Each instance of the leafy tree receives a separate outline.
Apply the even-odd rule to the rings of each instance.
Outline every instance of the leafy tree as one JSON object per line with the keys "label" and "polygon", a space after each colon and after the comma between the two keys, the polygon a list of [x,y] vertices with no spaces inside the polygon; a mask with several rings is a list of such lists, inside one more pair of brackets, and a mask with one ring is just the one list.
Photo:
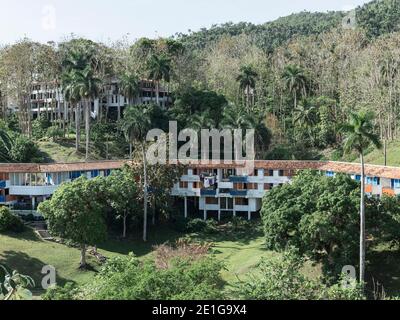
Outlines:
{"label": "leafy tree", "polygon": [[[359,236],[357,232],[359,225],[359,217],[357,213],[359,209],[359,187],[357,182],[344,175],[338,175],[333,178],[324,176],[316,172],[306,171],[300,174],[289,184],[275,188],[266,195],[263,201],[262,213],[267,247],[273,250],[281,251],[290,246],[296,247],[301,255],[305,255],[317,262],[321,262],[326,282],[337,280],[344,265],[355,265],[358,249]],[[373,213],[376,208],[372,205],[368,211]]]}
{"label": "leafy tree", "polygon": [[141,148],[143,167],[143,189],[144,195],[143,199],[144,203],[144,225],[143,240],[147,242],[147,220],[148,198],[147,164],[146,157],[146,136],[151,127],[152,109],[146,106],[129,106],[124,113],[124,117],[121,123],[121,128],[127,140],[130,144],[130,156],[132,160],[132,146],[135,142]]}
{"label": "leafy tree", "polygon": [[234,295],[247,300],[363,300],[365,299],[359,286],[355,283],[347,288],[343,287],[342,281],[330,287],[325,285],[319,279],[310,279],[303,275],[301,269],[303,268],[305,260],[297,255],[293,249],[284,252],[281,257],[279,257],[267,260],[263,259],[257,269],[257,274],[252,274],[245,280],[240,281],[233,291]]}
{"label": "leafy tree", "polygon": [[356,114],[351,112],[349,122],[342,126],[342,131],[345,133],[346,137],[344,144],[344,148],[345,152],[355,151],[359,154],[361,162],[361,193],[360,216],[360,283],[364,283],[365,279],[365,243],[366,241],[365,226],[365,172],[364,156],[366,149],[372,144],[377,148],[381,148],[381,143],[378,136],[374,133],[372,121],[374,117],[373,113],[363,112]]}
{"label": "leafy tree", "polygon": [[25,227],[21,219],[17,216],[12,213],[9,208],[5,207],[0,207],[0,232],[22,232],[25,228]]}
{"label": "leafy tree", "polygon": [[48,116],[41,114],[37,119],[32,122],[32,135],[35,140],[38,140],[45,137],[47,129],[52,125],[47,117]]}
{"label": "leafy tree", "polygon": [[121,171],[117,171],[107,178],[107,197],[111,207],[113,208],[117,216],[117,219],[122,219],[123,227],[122,237],[126,239],[127,227],[127,221],[128,217],[133,218],[142,207],[138,205],[139,199],[139,193],[136,180],[134,173],[129,166],[125,166]]}
{"label": "leafy tree", "polygon": [[188,88],[177,94],[175,103],[170,112],[171,118],[177,120],[181,128],[187,128],[190,124],[189,119],[196,115],[202,116],[204,114],[208,114],[214,121],[214,125],[218,127],[222,119],[223,112],[228,103],[225,97],[214,92],[192,88]]}
{"label": "leafy tree", "polygon": [[16,134],[13,138],[11,148],[9,151],[9,156],[12,162],[24,163],[39,162],[43,162],[43,158],[38,148],[34,142],[24,136]]}
{"label": "leafy tree", "polygon": [[[79,244],[81,252],[81,259],[80,264],[81,268],[86,268],[86,253],[87,245],[95,245],[105,240],[107,235],[107,230],[104,217],[105,201],[99,201],[100,198],[105,198],[105,194],[102,193],[102,187],[103,181],[99,178],[87,180],[84,176],[70,183],[66,183],[60,186],[50,200],[40,203],[38,209],[47,220],[50,232],[55,235],[72,241]],[[97,199],[92,199],[95,194]]]}
{"label": "leafy tree", "polygon": [[357,22],[361,28],[365,29],[370,37],[377,37],[389,33],[399,31],[398,19],[400,12],[400,5],[398,1],[394,0],[376,0],[372,1],[357,9]]}

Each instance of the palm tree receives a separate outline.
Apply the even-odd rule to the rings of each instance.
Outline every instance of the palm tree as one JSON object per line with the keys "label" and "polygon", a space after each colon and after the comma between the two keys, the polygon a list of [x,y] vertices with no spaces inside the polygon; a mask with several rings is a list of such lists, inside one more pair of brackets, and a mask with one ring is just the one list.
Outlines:
{"label": "palm tree", "polygon": [[372,121],[374,117],[373,113],[367,112],[361,112],[357,113],[351,113],[348,123],[342,125],[342,132],[344,132],[346,136],[344,144],[344,152],[356,151],[360,156],[361,164],[361,191],[360,214],[360,283],[363,284],[365,280],[365,244],[366,240],[365,227],[365,174],[364,153],[367,148],[372,144],[379,149],[382,147],[379,137],[373,131],[373,125]]}
{"label": "palm tree", "polygon": [[86,152],[86,157],[85,155],[86,162],[89,158],[90,131],[91,105],[95,98],[99,96],[101,85],[101,80],[96,77],[90,65],[88,65],[84,70],[80,71],[75,71],[74,90],[85,103],[85,124]]}
{"label": "palm tree", "polygon": [[159,99],[160,81],[163,80],[169,83],[171,74],[171,62],[169,58],[165,55],[156,55],[151,55],[147,64],[148,74],[149,72],[149,78],[155,82],[156,88],[156,102],[159,106]]}
{"label": "palm tree", "polygon": [[[255,129],[255,124],[254,120],[248,112],[242,107],[233,105],[229,105],[223,112],[223,118],[220,125],[220,129],[223,130],[228,129],[233,131],[234,130],[240,129],[244,130],[249,129]],[[240,159],[238,153],[234,153],[234,160]],[[237,152],[241,152],[240,150],[236,150]]]}
{"label": "palm tree", "polygon": [[240,73],[236,79],[239,83],[240,89],[244,91],[246,98],[246,105],[248,109],[250,105],[250,98],[251,90],[254,90],[256,85],[256,80],[258,76],[257,72],[254,70],[252,66],[242,66],[240,69]]}
{"label": "palm tree", "polygon": [[[140,89],[140,83],[138,78],[135,74],[131,73],[126,73],[121,76],[121,77],[119,85],[119,89],[120,93],[121,94],[127,99],[128,105],[132,105],[133,104],[133,100],[139,95]],[[119,106],[118,115],[118,120],[120,120],[121,116],[121,111]]]}
{"label": "palm tree", "polygon": [[317,123],[317,109],[315,105],[308,99],[302,99],[294,110],[293,115],[293,124],[296,124],[303,128],[307,129],[309,137],[314,140],[313,133],[313,128]]}
{"label": "palm tree", "polygon": [[282,77],[285,82],[286,87],[293,96],[294,100],[294,108],[298,107],[297,106],[298,94],[301,93],[304,97],[306,94],[306,89],[307,79],[306,75],[304,71],[301,67],[294,65],[289,65],[285,67]]}
{"label": "palm tree", "polygon": [[126,139],[130,144],[130,157],[132,160],[132,146],[135,142],[141,145],[143,162],[144,170],[143,182],[144,200],[144,215],[143,236],[143,240],[147,242],[147,217],[148,195],[147,170],[146,151],[146,136],[151,126],[152,121],[151,113],[151,109],[144,106],[129,106],[124,112],[124,118],[120,121],[121,128],[124,133]]}
{"label": "palm tree", "polygon": [[80,113],[81,115],[79,97],[76,88],[76,82],[75,84],[76,79],[75,72],[71,70],[70,72],[65,71],[62,75],[62,87],[63,93],[65,100],[69,102],[69,105],[75,106],[75,116],[76,136],[76,140],[75,144],[76,152],[80,151],[79,150],[80,138]]}
{"label": "palm tree", "polygon": [[195,130],[200,131],[203,129],[208,129],[215,128],[215,120],[211,118],[211,117],[208,112],[205,112],[200,114],[196,114],[191,118],[190,123],[191,128]]}

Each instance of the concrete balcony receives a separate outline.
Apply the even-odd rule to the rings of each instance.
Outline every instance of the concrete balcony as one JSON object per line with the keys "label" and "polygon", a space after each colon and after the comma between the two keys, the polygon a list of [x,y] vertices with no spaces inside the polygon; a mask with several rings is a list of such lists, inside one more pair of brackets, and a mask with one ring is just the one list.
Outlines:
{"label": "concrete balcony", "polygon": [[265,196],[266,192],[267,191],[261,190],[248,190],[248,192],[247,197],[250,198],[257,198],[261,199]]}
{"label": "concrete balcony", "polygon": [[217,195],[217,190],[211,189],[201,189],[200,193],[203,198],[203,196],[210,197],[216,197]]}
{"label": "concrete balcony", "polygon": [[219,182],[218,185],[219,189],[233,189],[234,187],[233,183],[231,182],[227,182],[223,181],[225,182]]}
{"label": "concrete balcony", "polygon": [[199,176],[195,176],[185,175],[181,177],[181,181],[184,182],[200,182],[201,180]]}
{"label": "concrete balcony", "polygon": [[231,190],[230,193],[231,196],[234,197],[247,197],[248,195],[248,190]]}
{"label": "concrete balcony", "polygon": [[229,179],[230,182],[233,183],[248,183],[248,176],[231,176]]}
{"label": "concrete balcony", "polygon": [[199,191],[198,193],[196,189],[188,190],[190,189],[185,189],[173,188],[171,192],[172,197],[173,196],[184,197],[198,197],[199,195]]}
{"label": "concrete balcony", "polygon": [[263,183],[264,179],[264,176],[249,176],[248,179],[248,183]]}
{"label": "concrete balcony", "polygon": [[52,195],[56,190],[59,186],[10,186],[9,191],[10,195],[29,196],[45,196]]}

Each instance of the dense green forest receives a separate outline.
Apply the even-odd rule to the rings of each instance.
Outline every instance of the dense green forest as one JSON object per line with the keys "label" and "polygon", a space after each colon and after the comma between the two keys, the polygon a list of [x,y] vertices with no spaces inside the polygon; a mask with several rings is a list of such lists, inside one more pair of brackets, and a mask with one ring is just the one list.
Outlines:
{"label": "dense green forest", "polygon": [[[166,111],[155,112],[161,117],[154,119],[161,126],[168,120],[178,120],[180,127],[256,128],[257,136],[258,157],[264,159],[288,159],[343,158],[341,126],[347,119],[350,112],[363,111],[374,111],[374,130],[384,140],[395,141],[399,134],[400,90],[398,83],[400,66],[398,20],[400,16],[400,4],[397,0],[371,1],[355,10],[355,23],[348,27],[343,24],[351,14],[347,12],[314,13],[302,12],[260,25],[248,23],[228,23],[186,34],[181,33],[167,39],[140,39],[133,43],[125,39],[105,44],[73,37],[61,43],[38,44],[27,39],[0,48],[0,86],[2,115],[6,118],[4,97],[8,96],[21,103],[17,119],[10,120],[15,130],[10,129],[10,124],[2,124],[2,144],[11,150],[14,136],[20,133],[36,141],[45,138],[56,140],[75,136],[77,151],[82,143],[86,149],[86,158],[94,154],[98,157],[120,157],[129,153],[121,122],[107,122],[107,109],[94,122],[72,117],[76,109],[85,110],[92,100],[103,97],[100,87],[116,76],[121,79],[120,92],[132,99],[137,96],[139,79],[151,79],[155,82],[154,105],[158,99],[158,87],[166,86],[173,96],[172,106]],[[70,107],[69,117],[46,112],[47,118],[33,121],[29,115],[29,89],[34,81],[62,83]],[[76,87],[89,85],[92,91],[86,95],[79,94]],[[1,156],[9,161],[16,161],[23,156],[6,154]],[[90,76],[89,82],[78,84],[84,73]],[[86,131],[81,135],[82,125]]]}

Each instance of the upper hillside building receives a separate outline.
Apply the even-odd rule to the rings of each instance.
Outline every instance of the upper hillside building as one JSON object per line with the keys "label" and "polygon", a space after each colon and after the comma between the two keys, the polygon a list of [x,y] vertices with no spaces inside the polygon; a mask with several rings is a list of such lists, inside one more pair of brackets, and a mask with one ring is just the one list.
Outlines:
{"label": "upper hillside building", "polygon": [[[28,103],[30,106],[31,114],[33,119],[37,118],[39,114],[48,114],[51,119],[67,117],[73,117],[73,110],[75,106],[71,106],[69,102],[65,100],[62,90],[61,85],[56,83],[50,84],[40,83],[36,83],[32,86],[32,90]],[[103,115],[116,120],[122,115],[124,109],[128,104],[128,99],[121,94],[119,86],[119,80],[113,79],[101,89],[100,98],[93,100],[91,108],[91,115],[94,119]],[[156,104],[156,91],[154,81],[142,79],[140,82],[140,89],[137,98],[130,103],[134,104]],[[159,91],[159,105],[163,108],[168,108],[172,101],[170,93],[168,89],[160,86]],[[4,110],[9,113],[18,112],[18,104],[12,100],[0,95],[0,106],[2,101],[5,105]],[[102,109],[102,115],[99,114]]]}

